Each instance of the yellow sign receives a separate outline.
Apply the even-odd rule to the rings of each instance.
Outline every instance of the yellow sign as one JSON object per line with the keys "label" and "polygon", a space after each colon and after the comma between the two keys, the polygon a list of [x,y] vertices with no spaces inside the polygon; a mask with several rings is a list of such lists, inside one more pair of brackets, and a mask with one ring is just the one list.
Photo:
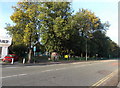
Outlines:
{"label": "yellow sign", "polygon": [[68,58],[68,55],[63,56],[66,58]]}

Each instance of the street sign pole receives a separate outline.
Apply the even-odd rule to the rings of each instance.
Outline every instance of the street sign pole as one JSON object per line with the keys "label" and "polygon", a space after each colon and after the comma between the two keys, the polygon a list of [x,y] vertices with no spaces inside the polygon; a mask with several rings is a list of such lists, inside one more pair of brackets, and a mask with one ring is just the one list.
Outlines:
{"label": "street sign pole", "polygon": [[87,60],[87,37],[86,39],[86,62]]}
{"label": "street sign pole", "polygon": [[34,53],[34,55],[35,57],[36,47],[35,45],[33,49]]}

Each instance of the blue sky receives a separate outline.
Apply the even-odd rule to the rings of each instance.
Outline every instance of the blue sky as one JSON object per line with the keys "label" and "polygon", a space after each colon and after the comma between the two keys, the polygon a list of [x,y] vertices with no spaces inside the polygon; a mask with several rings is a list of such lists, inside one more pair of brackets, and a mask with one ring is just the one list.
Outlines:
{"label": "blue sky", "polygon": [[[72,3],[72,9],[76,12],[80,9],[78,8],[82,8],[87,9],[95,13],[96,16],[100,18],[103,23],[107,21],[109,21],[109,22],[111,25],[108,31],[107,32],[107,36],[108,36],[114,41],[117,43],[118,43],[118,0],[73,0]],[[14,11],[13,10],[11,7],[16,5],[17,2],[12,2],[12,0],[11,1],[10,3],[8,0],[3,0],[5,1],[0,1],[0,36],[7,36],[6,33],[6,32],[4,28],[6,26],[5,23],[9,23],[12,24],[12,20],[11,22],[10,17]]]}
{"label": "blue sky", "polygon": [[116,0],[87,0],[89,1],[85,0],[73,0],[73,2],[72,6],[75,11],[78,11],[79,8],[83,8],[88,9],[95,13],[96,16],[100,18],[103,23],[107,21],[109,21],[110,25],[111,25],[108,31],[107,32],[107,37],[108,35],[111,39],[117,43],[118,43],[118,1]]}

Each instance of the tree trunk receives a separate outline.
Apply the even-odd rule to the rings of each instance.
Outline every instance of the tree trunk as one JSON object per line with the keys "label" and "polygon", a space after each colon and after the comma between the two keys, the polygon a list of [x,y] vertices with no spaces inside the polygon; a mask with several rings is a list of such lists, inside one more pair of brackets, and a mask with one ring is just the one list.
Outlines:
{"label": "tree trunk", "polygon": [[83,57],[83,54],[81,52],[81,57]]}
{"label": "tree trunk", "polygon": [[32,54],[32,49],[30,48],[28,56],[28,63],[30,63]]}

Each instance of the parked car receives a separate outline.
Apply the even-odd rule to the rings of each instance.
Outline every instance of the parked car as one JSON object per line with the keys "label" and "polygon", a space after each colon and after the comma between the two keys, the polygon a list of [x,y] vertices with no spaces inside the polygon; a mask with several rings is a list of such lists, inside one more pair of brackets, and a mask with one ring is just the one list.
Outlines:
{"label": "parked car", "polygon": [[3,58],[2,61],[5,62],[12,62],[12,58],[15,60],[13,61],[18,61],[19,57],[17,56],[15,55],[17,54],[9,54]]}

